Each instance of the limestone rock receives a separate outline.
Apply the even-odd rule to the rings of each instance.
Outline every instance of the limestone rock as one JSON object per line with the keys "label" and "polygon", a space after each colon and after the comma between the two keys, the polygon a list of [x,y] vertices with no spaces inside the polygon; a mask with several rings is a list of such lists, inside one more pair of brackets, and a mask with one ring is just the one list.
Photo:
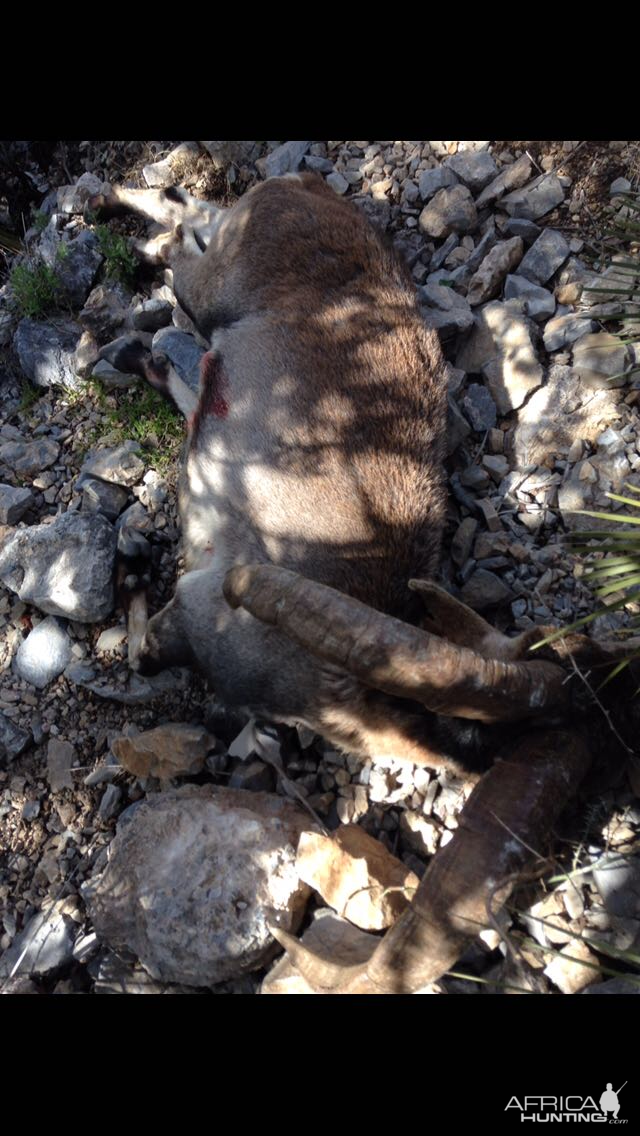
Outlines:
{"label": "limestone rock", "polygon": [[267,965],[278,949],[267,927],[268,922],[278,922],[283,929],[296,933],[310,889],[299,880],[295,865],[295,849],[301,832],[309,828],[308,816],[287,800],[267,794],[189,784],[176,791],[168,791],[140,803],[121,816],[106,870],[82,890],[99,939],[118,952],[134,952],[154,979],[205,987]]}

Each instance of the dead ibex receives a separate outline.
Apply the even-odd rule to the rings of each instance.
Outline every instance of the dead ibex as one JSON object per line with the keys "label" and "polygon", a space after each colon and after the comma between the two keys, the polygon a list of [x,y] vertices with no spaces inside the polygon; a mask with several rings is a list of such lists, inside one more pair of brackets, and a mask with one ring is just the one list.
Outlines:
{"label": "dead ibex", "polygon": [[[425,327],[404,265],[359,212],[312,174],[268,180],[225,211],[196,201],[181,190],[159,192],[118,189],[89,203],[92,210],[134,209],[172,229],[144,249],[171,266],[176,299],[210,346],[202,361],[199,399],[165,360],[130,341],[115,362],[171,394],[189,421],[189,438],[179,497],[186,570],[172,600],[129,647],[136,667],[146,675],[176,664],[195,667],[206,675],[223,701],[268,719],[306,725],[356,755],[391,755],[427,765],[465,763],[464,744],[442,718],[498,723],[560,713],[567,697],[566,670],[552,657],[530,656],[531,634],[509,640],[434,584],[445,517],[444,447],[447,396],[445,367],[436,335]],[[520,865],[588,766],[588,749],[580,739],[559,731],[538,735],[515,745],[516,758],[494,767],[475,791],[456,838],[429,870],[444,875],[433,892],[424,881],[414,903],[364,967],[315,970],[302,959],[301,969],[314,973],[316,988],[353,991],[414,990],[454,962],[464,935],[475,934],[488,886]],[[462,876],[458,858],[471,859],[470,875]]]}

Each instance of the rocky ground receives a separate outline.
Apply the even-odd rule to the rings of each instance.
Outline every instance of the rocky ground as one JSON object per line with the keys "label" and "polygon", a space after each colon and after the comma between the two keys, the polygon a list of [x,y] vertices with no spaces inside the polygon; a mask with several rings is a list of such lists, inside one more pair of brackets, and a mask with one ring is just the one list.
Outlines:
{"label": "rocky ground", "polygon": [[[609,207],[625,209],[620,195],[640,184],[640,142],[345,142],[63,143],[54,151],[0,155],[0,225],[16,229],[16,211],[25,221],[28,270],[45,263],[63,287],[64,309],[43,316],[33,294],[47,279],[27,276],[16,311],[16,275],[0,289],[0,981],[14,992],[257,992],[272,953],[257,896],[294,925],[306,903],[334,910],[365,930],[380,930],[394,920],[385,888],[415,887],[433,853],[450,838],[470,785],[394,762],[361,763],[301,731],[283,730],[277,739],[227,715],[193,675],[133,679],[126,665],[126,632],[111,582],[116,546],[133,542],[150,557],[151,605],[155,610],[170,597],[180,567],[175,489],[183,427],[179,419],[97,353],[126,329],[142,330],[166,352],[187,382],[196,383],[201,350],[161,275],[132,274],[124,243],[109,242],[82,219],[85,199],[107,181],[156,186],[180,184],[201,197],[228,204],[263,177],[305,167],[316,171],[392,236],[408,261],[427,323],[438,330],[450,365],[449,477],[450,506],[441,579],[448,587],[507,634],[539,624],[566,623],[594,609],[582,566],[562,542],[566,530],[591,524],[573,510],[612,507],[606,493],[640,481],[640,349],[614,338],[621,298],[587,290],[595,286],[631,291],[629,277],[598,262]],[[622,772],[575,805],[572,842],[559,862],[577,875],[518,895],[495,929],[487,931],[456,969],[469,977],[444,978],[435,992],[496,992],[509,987],[514,945],[542,991],[623,990],[640,942],[639,787]],[[223,886],[242,891],[239,944],[225,953],[228,925],[213,928],[197,913],[172,906],[145,850],[169,831],[188,844],[187,817],[197,828],[219,808],[213,785],[254,793],[250,845],[259,826],[263,859]],[[216,832],[180,869],[223,911],[232,901],[226,891],[212,893],[211,867],[232,861],[248,820],[241,793]],[[154,920],[188,927],[188,935],[160,943],[153,918],[143,931],[112,899],[123,876],[163,896]],[[379,845],[328,851],[321,832],[354,823],[388,850],[383,865]],[[349,906],[359,856],[368,863],[371,901],[355,914]],[[297,859],[274,853],[273,825],[295,846],[300,830],[309,829]],[[597,619],[594,634],[610,636],[627,625],[632,609]],[[327,886],[327,859],[337,854],[344,896]],[[109,227],[116,236],[143,232],[128,218]],[[267,792],[281,795],[283,812],[275,818]],[[170,959],[187,955],[195,939],[199,947],[177,971]],[[7,274],[21,261],[6,249]],[[606,949],[628,954],[613,965]]]}

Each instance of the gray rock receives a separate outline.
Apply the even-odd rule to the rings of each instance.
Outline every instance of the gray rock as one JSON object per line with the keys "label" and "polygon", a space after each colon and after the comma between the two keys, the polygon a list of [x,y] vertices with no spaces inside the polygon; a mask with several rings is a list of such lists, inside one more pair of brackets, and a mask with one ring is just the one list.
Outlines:
{"label": "gray rock", "polygon": [[445,166],[440,166],[433,169],[426,170],[421,172],[418,185],[420,196],[424,202],[428,202],[436,193],[442,189],[451,187],[459,184],[458,179],[453,171]]}
{"label": "gray rock", "polygon": [[489,183],[493,181],[498,173],[497,167],[491,155],[485,152],[464,151],[449,158],[445,162],[446,167],[451,168],[459,180],[475,195],[484,189]]}
{"label": "gray rock", "polygon": [[342,174],[337,171],[334,171],[327,176],[326,181],[338,195],[344,195],[347,191],[349,187],[349,182],[344,178]]}
{"label": "gray rock", "polygon": [[20,477],[33,478],[56,462],[60,452],[59,444],[48,438],[39,438],[31,442],[17,441],[3,442],[0,446],[0,460]]}
{"label": "gray rock", "polygon": [[91,450],[82,466],[76,485],[77,489],[83,488],[87,480],[98,479],[129,488],[141,481],[145,471],[145,465],[139,456],[141,447],[135,440],[128,440],[114,447]]}
{"label": "gray rock", "polygon": [[473,429],[479,432],[483,432],[495,426],[497,421],[497,411],[495,402],[487,389],[479,384],[470,383],[461,401],[462,409]]}
{"label": "gray rock", "polygon": [[537,284],[545,284],[569,256],[569,245],[561,233],[555,230],[548,229],[543,231],[541,235],[534,243],[525,255],[518,269],[518,274],[522,275]]}
{"label": "gray rock", "polygon": [[20,646],[15,659],[15,669],[19,677],[42,689],[62,673],[71,660],[72,654],[72,643],[63,625],[53,616],[49,616],[34,628]]}
{"label": "gray rock", "polygon": [[104,259],[100,249],[98,240],[94,233],[85,229],[76,237],[71,240],[60,243],[53,266],[72,306],[79,307],[85,302],[90,293],[95,279]]}
{"label": "gray rock", "polygon": [[205,352],[196,342],[194,337],[174,328],[163,328],[154,335],[152,343],[153,352],[163,352],[168,357],[180,376],[195,393],[199,394],[201,360]]}
{"label": "gray rock", "polygon": [[264,174],[266,178],[282,176],[287,173],[297,171],[305,154],[311,145],[311,141],[287,141],[271,152],[264,161]]}
{"label": "gray rock", "polygon": [[0,762],[6,763],[13,760],[26,750],[33,740],[31,734],[15,725],[10,719],[0,712]]}
{"label": "gray rock", "polygon": [[139,376],[135,374],[120,371],[105,359],[101,359],[91,367],[90,373],[90,377],[97,379],[109,390],[114,389],[126,389],[140,382]]}
{"label": "gray rock", "polygon": [[67,513],[58,517],[51,523],[20,529],[6,542],[0,554],[0,579],[25,602],[32,603],[42,611],[82,622],[100,622],[112,612],[114,600],[113,574],[116,545],[116,532],[103,516]]}
{"label": "gray rock", "polygon": [[75,185],[60,186],[57,191],[57,212],[67,215],[76,214],[82,214],[89,197],[104,191],[106,185],[94,174],[86,171],[78,180]]}
{"label": "gray rock", "polygon": [[455,335],[466,332],[473,326],[474,318],[471,311],[456,307],[446,311],[423,308],[422,313],[428,327],[438,331],[443,339],[447,339]]}
{"label": "gray rock", "polygon": [[14,348],[18,356],[20,365],[26,376],[35,386],[46,387],[60,385],[76,390],[80,382],[75,369],[75,352],[82,333],[82,328],[74,322],[59,320],[44,323],[25,318],[20,321],[14,337]]}
{"label": "gray rock", "polygon": [[546,320],[552,317],[556,309],[556,300],[552,293],[538,285],[533,283],[524,276],[508,275],[505,282],[504,295],[507,300],[516,299],[521,302],[523,313],[536,322]]}
{"label": "gray rock", "polygon": [[34,496],[30,489],[16,487],[5,484],[0,484],[0,523],[4,524],[13,525],[17,523],[34,501]]}
{"label": "gray rock", "polygon": [[82,889],[99,939],[118,952],[133,951],[153,978],[206,987],[263,966],[277,953],[266,923],[277,919],[284,929],[294,932],[300,923],[310,890],[298,880],[294,851],[301,831],[309,828],[309,818],[292,804],[272,795],[190,784],[176,791],[162,793],[140,804],[133,815],[121,818],[110,852],[110,860],[102,876]]}
{"label": "gray rock", "polygon": [[476,323],[473,331],[457,355],[456,365],[468,373],[482,373],[487,380],[493,398],[500,413],[506,413],[521,406],[531,392],[541,385],[544,375],[543,369],[538,362],[532,342],[529,325],[525,317],[515,310],[510,302],[493,301],[480,309],[476,316]]}
{"label": "gray rock", "polygon": [[522,218],[511,218],[504,227],[505,234],[512,236],[520,236],[524,243],[530,245],[539,237],[542,231],[540,227],[533,222]]}
{"label": "gray rock", "polygon": [[421,231],[432,237],[441,239],[453,232],[465,234],[476,227],[478,218],[472,196],[466,187],[458,185],[453,187],[439,190],[419,216],[419,226]]}
{"label": "gray rock", "polygon": [[74,746],[64,739],[53,737],[49,739],[47,750],[47,776],[52,792],[58,792],[64,789],[73,787],[73,778],[72,773],[73,763],[76,757],[76,752]]}
{"label": "gray rock", "polygon": [[99,285],[91,290],[78,317],[83,326],[101,338],[112,337],[125,322],[131,300],[131,294],[122,286],[116,282],[109,285]]}
{"label": "gray rock", "polygon": [[619,177],[611,183],[609,191],[610,195],[613,196],[620,194],[625,194],[630,192],[632,188],[631,182],[627,179],[623,177]]}
{"label": "gray rock", "polygon": [[597,325],[588,317],[575,313],[569,313],[550,320],[545,327],[543,338],[545,348],[549,353],[561,350],[571,345],[576,340],[587,337],[586,333],[596,329]]}
{"label": "gray rock", "polygon": [[[439,270],[450,253],[459,244],[459,237],[453,232],[445,241],[443,245],[433,255],[431,259],[430,268],[433,272]],[[446,278],[449,274],[445,272],[442,275]],[[434,283],[438,283],[436,280]]]}
{"label": "gray rock", "polygon": [[489,607],[512,599],[512,592],[496,574],[481,568],[475,571],[461,589],[462,601],[476,610],[480,611]]}
{"label": "gray rock", "polygon": [[478,526],[478,522],[473,518],[467,517],[460,523],[451,543],[451,556],[455,564],[460,568],[466,563],[470,556],[473,543]]}
{"label": "gray rock", "polygon": [[524,155],[515,162],[503,169],[493,181],[485,187],[477,200],[477,207],[481,209],[494,204],[502,197],[505,192],[518,189],[526,184],[531,172],[531,163],[528,156]]}
{"label": "gray rock", "polygon": [[90,513],[101,513],[111,521],[115,521],[126,505],[128,500],[128,491],[117,484],[95,478],[88,478],[82,484],[82,511]]}
{"label": "gray rock", "polygon": [[328,158],[324,157],[307,154],[304,158],[304,166],[309,170],[321,174],[330,174],[333,170],[333,164]]}
{"label": "gray rock", "polygon": [[151,298],[136,306],[130,314],[130,324],[134,330],[140,330],[152,333],[171,324],[173,315],[173,306],[169,301],[158,298]]}
{"label": "gray rock", "polygon": [[106,821],[110,819],[118,813],[120,809],[122,796],[122,791],[117,785],[109,784],[104,791],[98,809],[98,814],[101,820]]}
{"label": "gray rock", "polygon": [[0,958],[0,977],[5,978],[9,976],[17,965],[16,974],[44,977],[71,963],[75,930],[72,920],[64,913],[68,900],[61,899],[46,911],[41,911],[34,915],[9,948]]}
{"label": "gray rock", "polygon": [[564,201],[564,190],[558,177],[554,174],[548,174],[536,179],[523,189],[514,191],[502,199],[501,206],[510,216],[535,221],[549,212]]}
{"label": "gray rock", "polygon": [[467,271],[470,275],[478,270],[490,251],[496,243],[497,239],[495,224],[491,218],[485,232],[473,251],[462,267]]}
{"label": "gray rock", "polygon": [[449,395],[448,399],[447,418],[447,445],[446,450],[447,456],[451,456],[468,436],[471,431],[468,421],[461,412],[453,398]]}
{"label": "gray rock", "polygon": [[473,307],[494,298],[500,292],[502,284],[505,278],[521,261],[524,249],[521,238],[515,237],[509,240],[496,243],[484,259],[477,271],[470,280],[467,296],[468,303]]}

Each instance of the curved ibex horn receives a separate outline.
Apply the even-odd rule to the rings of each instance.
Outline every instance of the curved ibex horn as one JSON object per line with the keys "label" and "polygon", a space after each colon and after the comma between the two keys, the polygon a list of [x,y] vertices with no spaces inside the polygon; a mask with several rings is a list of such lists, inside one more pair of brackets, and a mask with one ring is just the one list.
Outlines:
{"label": "curved ibex horn", "polygon": [[369,960],[359,965],[342,966],[315,955],[298,940],[274,927],[271,932],[286,949],[290,961],[316,993],[351,994],[413,993],[441,977],[454,964],[481,929],[489,925],[487,905],[494,900],[496,909],[503,905],[514,885],[514,880],[532,858],[534,850],[542,849],[556,820],[587,771],[592,757],[584,741],[573,731],[542,731],[527,735],[486,773],[469,797],[451,841],[434,856],[416,892],[412,904],[375,948]]}
{"label": "curved ibex horn", "polygon": [[367,685],[387,693],[419,701],[429,710],[445,715],[491,721],[518,720],[562,703],[566,699],[565,672],[555,664],[544,661],[511,662],[486,657],[373,609],[351,597],[291,571],[271,565],[235,566],[225,577],[223,592],[231,608],[241,606],[264,622],[273,625],[317,657],[341,667]]}

